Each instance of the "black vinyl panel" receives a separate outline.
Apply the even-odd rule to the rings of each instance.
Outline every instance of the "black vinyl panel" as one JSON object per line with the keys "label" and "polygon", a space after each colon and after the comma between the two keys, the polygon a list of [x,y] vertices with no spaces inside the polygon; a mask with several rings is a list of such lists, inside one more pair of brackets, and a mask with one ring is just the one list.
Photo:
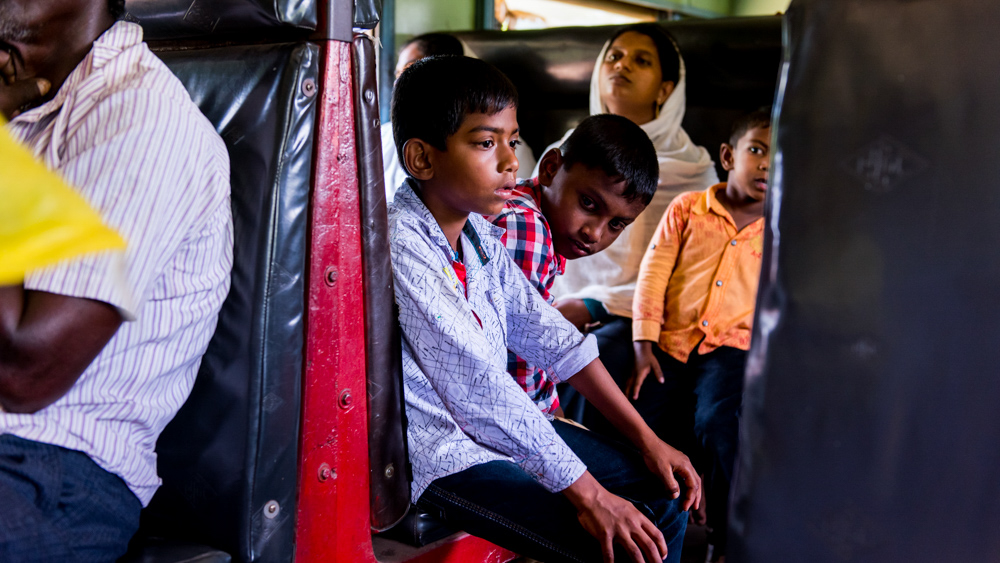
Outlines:
{"label": "black vinyl panel", "polygon": [[[781,60],[781,17],[769,17],[665,22],[661,24],[675,37],[687,66],[687,109],[683,125],[695,142],[706,147],[717,162],[719,145],[727,138],[732,121],[742,113],[772,104]],[[520,101],[518,116],[523,137],[540,158],[540,152],[589,115],[589,84],[596,59],[604,43],[615,32],[616,26],[602,26],[507,32],[485,31],[456,34],[481,58],[495,65],[518,86]]]}
{"label": "black vinyl panel", "polygon": [[354,27],[365,29],[373,29],[379,22],[382,9],[382,0],[355,0],[354,11]]}
{"label": "black vinyl panel", "polygon": [[[301,30],[308,32],[317,28],[319,2],[315,0],[126,0],[126,9],[131,20],[136,21],[143,26],[146,40],[170,40],[238,35],[245,42],[251,32],[256,35],[275,30]],[[337,3],[350,0],[332,0]]]}
{"label": "black vinyl panel", "polygon": [[313,44],[303,43],[157,52],[187,87],[197,105],[216,126],[230,150],[235,241],[232,288],[222,308],[218,327],[204,358],[192,395],[158,440],[158,471],[164,483],[143,515],[142,534],[204,544],[231,553],[236,561],[291,561],[293,551],[301,391],[308,227],[318,50]]}
{"label": "black vinyl panel", "polygon": [[387,211],[382,160],[374,46],[368,36],[359,34],[352,42],[352,61],[359,182],[362,225],[366,346],[370,480],[371,526],[373,530],[382,531],[396,524],[405,514],[410,505],[408,470],[402,385],[401,335],[395,303],[390,255],[387,251],[389,244]]}
{"label": "black vinyl panel", "polygon": [[730,527],[729,556],[736,563],[1000,561],[1000,416],[995,405],[1000,394],[1000,294],[1000,253],[991,249],[1000,238],[1000,158],[1000,50],[996,49],[1000,4],[975,0],[794,1],[787,15],[787,32],[761,282],[744,403],[744,433]]}

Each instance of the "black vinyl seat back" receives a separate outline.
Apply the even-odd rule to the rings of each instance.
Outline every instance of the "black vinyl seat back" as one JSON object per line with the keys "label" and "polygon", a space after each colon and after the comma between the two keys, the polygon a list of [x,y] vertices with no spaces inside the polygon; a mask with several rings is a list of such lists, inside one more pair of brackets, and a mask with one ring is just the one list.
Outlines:
{"label": "black vinyl seat back", "polygon": [[255,34],[297,33],[316,29],[319,13],[317,0],[127,0],[126,6],[129,19],[143,25],[146,40],[172,40],[198,38],[242,37],[245,43],[247,31],[254,30]]}
{"label": "black vinyl seat back", "polygon": [[743,563],[787,561],[875,563],[879,562],[1000,561],[1000,474],[1000,416],[996,406],[1000,391],[1000,301],[997,297],[1000,254],[993,249],[1000,238],[1000,158],[1000,50],[996,49],[1000,4],[976,0],[831,2],[794,1],[789,11],[764,244],[764,258],[743,406],[744,430],[730,526],[729,557]]}
{"label": "black vinyl seat back", "polygon": [[237,561],[290,561],[293,553],[303,358],[308,230],[318,54],[315,44],[296,43],[156,51],[187,88],[196,104],[216,127],[227,145],[231,161],[235,245],[231,290],[221,310],[218,326],[203,361],[191,396],[158,440],[158,471],[164,483],[143,515],[141,536],[200,543],[228,552]]}
{"label": "black vinyl seat back", "polygon": [[[687,105],[683,126],[695,143],[706,147],[717,164],[719,145],[728,138],[732,122],[741,114],[773,103],[781,56],[781,17],[769,17],[667,22],[660,24],[673,35],[685,60],[687,72]],[[544,149],[589,115],[589,86],[596,59],[605,42],[619,26],[601,26],[506,32],[485,31],[456,34],[481,58],[493,64],[506,74],[518,88],[520,102],[518,114],[521,136],[533,149],[538,159]]]}

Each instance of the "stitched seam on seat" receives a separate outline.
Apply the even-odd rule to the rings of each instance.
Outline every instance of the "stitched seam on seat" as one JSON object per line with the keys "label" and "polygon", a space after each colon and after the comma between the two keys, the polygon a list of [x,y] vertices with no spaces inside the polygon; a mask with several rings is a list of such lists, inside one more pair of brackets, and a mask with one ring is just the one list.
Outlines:
{"label": "stitched seam on seat", "polygon": [[574,555],[564,550],[556,544],[518,524],[504,517],[437,486],[432,484],[428,488],[438,495],[456,504],[526,537],[552,551],[575,561],[584,562]]}

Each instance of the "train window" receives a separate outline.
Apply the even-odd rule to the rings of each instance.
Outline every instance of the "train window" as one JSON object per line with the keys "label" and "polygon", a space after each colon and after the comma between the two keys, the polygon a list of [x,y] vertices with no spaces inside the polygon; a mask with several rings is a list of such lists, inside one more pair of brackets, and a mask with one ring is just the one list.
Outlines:
{"label": "train window", "polygon": [[504,30],[525,29],[538,29],[571,26],[618,25],[646,21],[657,21],[658,11],[654,9],[612,1],[546,0],[497,0],[494,5],[494,12],[499,28]]}

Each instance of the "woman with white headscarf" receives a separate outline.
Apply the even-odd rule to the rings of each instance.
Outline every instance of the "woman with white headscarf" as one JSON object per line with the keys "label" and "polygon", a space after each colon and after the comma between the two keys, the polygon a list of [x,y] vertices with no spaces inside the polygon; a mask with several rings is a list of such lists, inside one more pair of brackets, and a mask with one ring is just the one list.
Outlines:
{"label": "woman with white headscarf", "polygon": [[[606,42],[599,55],[592,76],[590,88],[590,114],[611,113],[625,116],[642,127],[655,146],[659,163],[659,186],[651,203],[608,249],[600,253],[567,262],[564,276],[557,277],[551,292],[557,297],[557,307],[578,327],[598,319],[608,325],[616,320],[627,321],[631,318],[632,300],[640,263],[657,225],[668,204],[681,192],[702,190],[718,181],[713,162],[706,149],[693,143],[681,126],[686,104],[684,62],[671,37],[660,25],[649,23],[622,27]],[[570,134],[570,129],[561,140],[546,149],[558,148]],[[627,347],[631,350],[630,325],[625,336]]]}
{"label": "woman with white headscarf", "polygon": [[[601,50],[592,76],[590,92],[590,114],[611,113],[624,116],[641,126],[654,144],[659,162],[659,185],[651,203],[608,249],[600,253],[567,262],[564,275],[557,278],[551,292],[558,297],[555,305],[568,319],[579,327],[598,320],[603,324],[592,331],[598,339],[601,358],[619,385],[623,385],[632,372],[634,363],[631,316],[633,295],[642,258],[666,207],[681,192],[700,191],[718,182],[713,162],[706,149],[693,143],[681,126],[685,109],[685,69],[683,61],[670,35],[658,24],[636,24],[619,29]],[[661,437],[677,448],[690,453],[691,444],[686,422],[664,403],[664,397],[672,393],[665,385],[654,393],[645,391],[633,405],[653,429],[666,429]],[[570,388],[560,385],[559,392],[565,414],[599,432],[615,434],[614,427]],[[570,133],[547,149],[557,148]]]}

